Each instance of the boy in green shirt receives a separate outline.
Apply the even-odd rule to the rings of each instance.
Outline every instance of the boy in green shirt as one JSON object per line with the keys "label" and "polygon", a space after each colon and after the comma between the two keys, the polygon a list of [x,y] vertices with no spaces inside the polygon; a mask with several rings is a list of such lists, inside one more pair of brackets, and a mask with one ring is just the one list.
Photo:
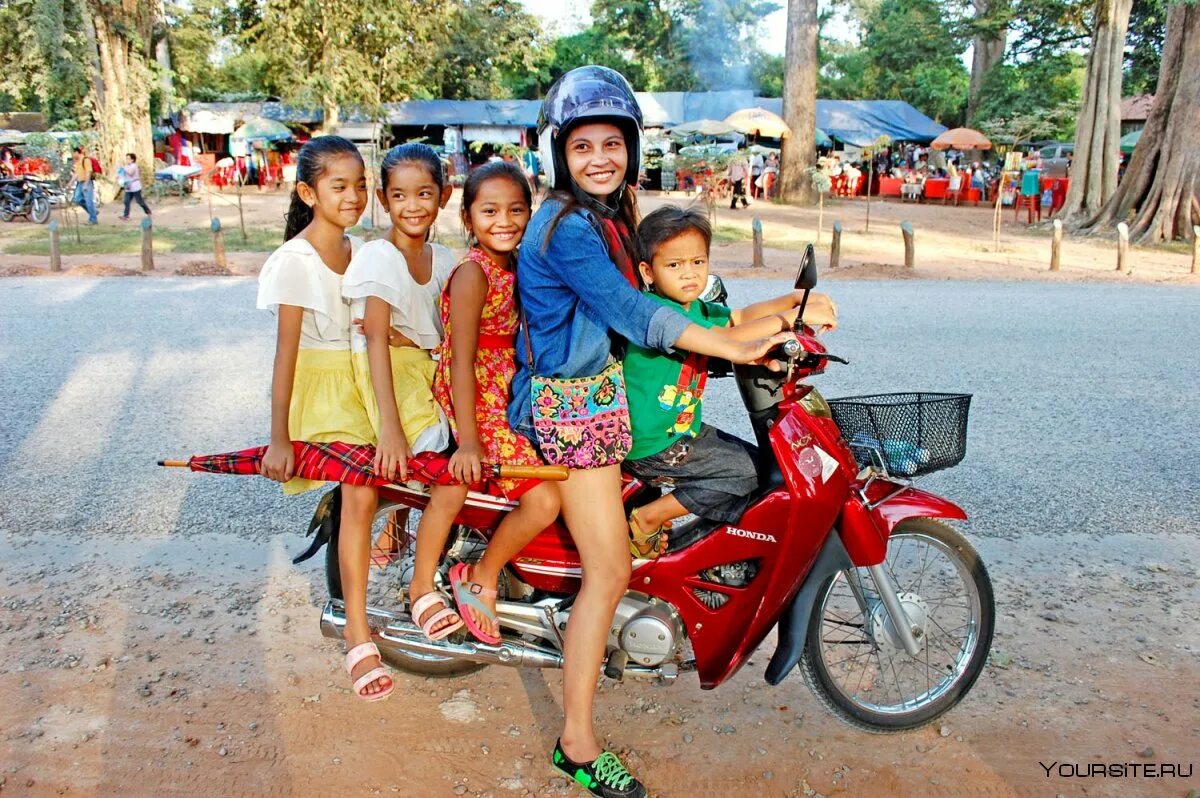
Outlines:
{"label": "boy in green shirt", "polygon": [[[629,344],[623,364],[634,444],[623,468],[646,483],[675,490],[630,513],[631,552],[635,558],[654,558],[665,552],[670,521],[690,513],[718,523],[733,523],[743,514],[757,485],[753,445],[702,423],[702,402],[707,376],[706,357],[684,352],[665,353]],[[638,272],[652,299],[683,313],[691,322],[708,327],[733,326],[740,338],[755,339],[792,329],[803,292],[794,292],[738,310],[700,300],[708,278],[711,230],[707,217],[695,210],[667,206],[650,213],[638,226],[637,236],[642,259]],[[827,295],[811,294],[803,320],[811,327],[830,329],[836,327],[836,310]]]}

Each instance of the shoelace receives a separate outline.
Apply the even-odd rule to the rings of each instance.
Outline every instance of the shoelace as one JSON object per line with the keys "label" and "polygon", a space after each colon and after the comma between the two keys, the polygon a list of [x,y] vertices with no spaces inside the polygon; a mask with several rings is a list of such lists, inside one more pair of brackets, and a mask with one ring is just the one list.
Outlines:
{"label": "shoelace", "polygon": [[593,769],[599,779],[608,785],[621,790],[626,789],[633,780],[632,776],[616,756],[610,752],[603,752],[594,762]]}

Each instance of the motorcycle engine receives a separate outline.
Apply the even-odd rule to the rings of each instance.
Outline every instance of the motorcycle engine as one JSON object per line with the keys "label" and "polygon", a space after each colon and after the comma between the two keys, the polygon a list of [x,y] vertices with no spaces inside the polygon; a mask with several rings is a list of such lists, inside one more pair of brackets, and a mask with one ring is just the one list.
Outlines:
{"label": "motorcycle engine", "polygon": [[684,640],[684,632],[682,622],[675,608],[665,602],[629,592],[622,600],[614,621],[613,636],[617,645],[628,654],[631,662],[644,666],[657,666],[675,657]]}

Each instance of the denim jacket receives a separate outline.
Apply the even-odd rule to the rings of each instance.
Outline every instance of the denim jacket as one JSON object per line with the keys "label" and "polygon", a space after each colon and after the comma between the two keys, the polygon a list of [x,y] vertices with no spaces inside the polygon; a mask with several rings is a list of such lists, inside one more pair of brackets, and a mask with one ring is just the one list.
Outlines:
{"label": "denim jacket", "polygon": [[[596,221],[582,208],[563,217],[546,245],[546,232],[562,204],[549,199],[539,207],[526,230],[517,265],[517,286],[534,360],[533,368],[540,377],[582,377],[598,375],[605,367],[613,347],[613,334],[646,348],[668,351],[690,323],[683,315],[644,296],[629,284],[610,258]],[[530,394],[531,376],[523,331],[516,342],[517,365],[508,412],[511,427],[532,437]]]}

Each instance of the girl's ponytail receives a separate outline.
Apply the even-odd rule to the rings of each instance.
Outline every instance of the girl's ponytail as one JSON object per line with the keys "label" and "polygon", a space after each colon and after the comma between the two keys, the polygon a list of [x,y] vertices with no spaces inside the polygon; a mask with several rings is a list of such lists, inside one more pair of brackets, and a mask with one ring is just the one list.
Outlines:
{"label": "girl's ponytail", "polygon": [[285,229],[284,238],[285,242],[296,236],[310,224],[314,215],[313,209],[300,198],[297,190],[293,188],[288,209],[285,218]]}
{"label": "girl's ponytail", "polygon": [[[315,189],[316,183],[325,169],[325,165],[329,158],[339,156],[353,156],[362,163],[361,154],[352,142],[340,136],[327,135],[310,139],[297,153],[296,184],[303,183]],[[314,214],[313,209],[300,198],[297,188],[293,188],[289,206],[285,219],[285,241],[289,240],[297,235],[312,222]]]}

